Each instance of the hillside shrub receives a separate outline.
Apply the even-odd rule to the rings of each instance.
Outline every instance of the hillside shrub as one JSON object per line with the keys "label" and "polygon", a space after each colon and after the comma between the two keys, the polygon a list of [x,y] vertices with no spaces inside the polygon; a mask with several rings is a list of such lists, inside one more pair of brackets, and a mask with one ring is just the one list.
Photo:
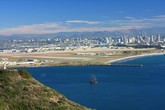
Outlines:
{"label": "hillside shrub", "polygon": [[28,79],[32,78],[31,74],[30,74],[25,70],[18,70],[18,73],[22,76],[20,77]]}

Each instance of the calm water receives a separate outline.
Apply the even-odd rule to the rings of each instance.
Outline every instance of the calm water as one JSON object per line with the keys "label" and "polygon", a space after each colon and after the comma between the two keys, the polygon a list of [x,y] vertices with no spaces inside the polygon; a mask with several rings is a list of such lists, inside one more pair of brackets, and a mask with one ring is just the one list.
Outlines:
{"label": "calm water", "polygon": [[[143,67],[121,67],[99,66],[80,66],[74,67],[70,66],[62,67],[48,67],[30,68],[26,69],[38,80],[44,84],[58,91],[63,94],[69,99],[88,107],[93,108],[97,110],[165,110],[165,103],[164,105],[165,99],[165,55],[160,55],[158,56],[152,56],[143,58],[131,59],[123,61],[116,62],[122,64],[143,64]],[[91,85],[88,83],[90,78],[92,74],[96,74],[98,81],[98,85]]]}

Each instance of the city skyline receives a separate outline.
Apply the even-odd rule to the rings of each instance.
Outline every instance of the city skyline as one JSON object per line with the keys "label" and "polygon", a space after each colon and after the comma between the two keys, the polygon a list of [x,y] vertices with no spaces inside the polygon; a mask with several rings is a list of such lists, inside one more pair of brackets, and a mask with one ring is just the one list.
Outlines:
{"label": "city skyline", "polygon": [[165,2],[161,0],[153,1],[155,0],[149,0],[151,1],[145,0],[134,1],[128,0],[110,0],[112,1],[104,0],[82,0],[84,1],[78,0],[43,0],[37,1],[39,0],[30,0],[26,1],[22,0],[1,0],[0,3],[1,10],[0,11],[1,16],[0,20],[2,21],[0,24],[0,35],[24,34],[44,34],[48,33],[69,32],[82,32],[105,31],[111,31],[109,32],[124,30],[135,29],[156,28],[165,27],[165,11],[164,6]]}

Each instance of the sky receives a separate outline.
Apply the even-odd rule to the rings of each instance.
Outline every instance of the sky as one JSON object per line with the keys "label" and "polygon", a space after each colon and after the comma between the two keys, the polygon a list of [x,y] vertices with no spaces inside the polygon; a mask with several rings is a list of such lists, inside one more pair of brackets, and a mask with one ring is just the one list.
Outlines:
{"label": "sky", "polygon": [[82,32],[105,31],[110,31],[110,32],[123,30],[134,29],[139,29],[161,27],[165,27],[165,0],[0,0],[0,35],[24,34],[43,34],[47,33],[70,32]]}

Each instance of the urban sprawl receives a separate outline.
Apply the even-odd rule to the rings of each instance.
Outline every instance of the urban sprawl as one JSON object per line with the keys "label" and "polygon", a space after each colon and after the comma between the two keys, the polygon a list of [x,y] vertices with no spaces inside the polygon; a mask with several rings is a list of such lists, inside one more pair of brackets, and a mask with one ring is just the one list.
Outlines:
{"label": "urban sprawl", "polygon": [[[86,59],[83,61],[91,60],[89,59],[95,58],[97,59],[103,56],[104,56],[104,58],[107,56],[121,54],[126,50],[130,50],[136,48],[144,48],[146,45],[146,48],[160,48],[163,50],[165,42],[165,38],[159,34],[157,35],[153,35],[149,36],[145,35],[134,36],[122,35],[124,36],[106,37],[99,37],[93,38],[95,37],[89,38],[62,38],[58,37],[52,38],[47,37],[47,38],[36,39],[22,40],[16,40],[0,41],[0,50],[1,56],[0,66],[1,64],[3,68],[6,68],[6,65],[14,66],[17,65],[37,65],[37,64],[41,65],[47,62],[50,64],[55,65],[55,64],[61,62],[57,60],[59,59],[52,59],[55,58],[63,58],[63,61],[67,59],[76,59],[76,60],[81,59],[79,60]],[[65,52],[67,53],[60,53],[59,56],[56,54],[49,54],[52,52]],[[124,50],[121,52],[116,52],[116,49],[117,50]],[[67,52],[77,52],[76,54],[68,53]],[[102,52],[99,53],[100,50],[106,50]],[[61,63],[66,63],[70,64],[66,61]],[[45,59],[43,58],[49,58],[52,60]],[[110,50],[115,50],[115,51],[108,51]],[[142,51],[144,50],[140,50],[140,52]],[[42,53],[44,53],[43,55],[42,57]],[[40,58],[40,60],[38,59],[36,58]],[[75,61],[73,62],[75,65]],[[76,63],[79,62],[78,60]],[[147,52],[145,49],[144,52],[146,51]]]}
{"label": "urban sprawl", "polygon": [[53,38],[41,39],[21,40],[17,40],[1,41],[0,46],[0,52],[9,53],[25,53],[36,52],[55,51],[60,51],[73,50],[71,51],[81,48],[92,48],[103,47],[112,48],[116,48],[119,46],[134,46],[138,45],[147,46],[159,46],[164,47],[165,42],[165,38],[162,38],[159,33],[158,35],[146,36],[135,36],[137,37],[131,36],[126,36],[126,35],[119,37],[108,37],[90,38],[61,38]]}

